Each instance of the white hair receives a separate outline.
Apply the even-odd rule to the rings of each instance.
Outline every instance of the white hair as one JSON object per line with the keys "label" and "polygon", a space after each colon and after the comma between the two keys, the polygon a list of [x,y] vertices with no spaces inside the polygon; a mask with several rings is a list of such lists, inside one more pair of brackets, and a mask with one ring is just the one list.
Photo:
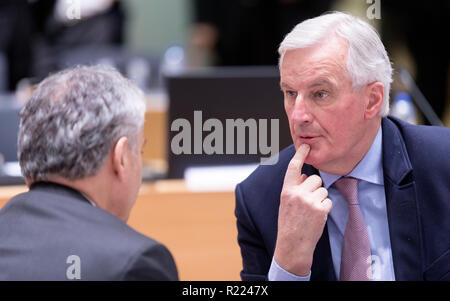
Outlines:
{"label": "white hair", "polygon": [[346,70],[352,81],[352,87],[354,91],[361,88],[365,85],[377,81],[381,82],[384,87],[384,98],[382,107],[379,113],[380,117],[388,115],[389,109],[389,97],[390,85],[392,81],[392,69],[390,61],[384,46],[381,41],[376,31],[372,26],[358,18],[348,14],[340,12],[332,12],[302,22],[295,26],[293,30],[285,36],[279,47],[278,51],[280,55],[279,64],[280,69],[286,51],[291,50],[309,47],[317,44],[331,34],[335,33],[349,42],[349,46],[347,55]]}
{"label": "white hair", "polygon": [[125,136],[130,139],[130,147],[134,149],[137,145],[138,135],[144,124],[145,103],[143,94],[139,88],[113,68],[102,66],[82,66],[62,71],[48,77],[40,83],[20,113],[20,122],[18,140],[18,155],[23,177],[35,181],[45,180],[51,175],[56,175],[72,180],[79,179],[96,174],[105,160],[114,144],[120,137]]}

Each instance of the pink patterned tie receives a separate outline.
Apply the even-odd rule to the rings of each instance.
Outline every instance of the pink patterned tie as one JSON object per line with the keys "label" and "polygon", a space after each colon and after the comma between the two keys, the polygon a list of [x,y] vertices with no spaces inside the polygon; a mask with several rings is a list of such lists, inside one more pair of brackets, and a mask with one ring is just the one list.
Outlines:
{"label": "pink patterned tie", "polygon": [[347,177],[342,177],[334,183],[347,202],[349,210],[349,215],[344,235],[344,240],[342,248],[341,264],[340,269],[340,281],[368,281],[372,279],[370,242],[366,225],[359,206],[357,190],[358,179]]}

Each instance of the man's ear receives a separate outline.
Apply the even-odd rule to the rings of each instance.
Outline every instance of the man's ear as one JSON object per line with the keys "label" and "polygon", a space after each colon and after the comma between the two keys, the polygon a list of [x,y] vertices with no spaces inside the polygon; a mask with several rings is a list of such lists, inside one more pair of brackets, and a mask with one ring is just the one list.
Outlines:
{"label": "man's ear", "polygon": [[382,107],[384,99],[384,85],[380,82],[375,82],[371,84],[369,84],[366,88],[366,94],[368,98],[368,100],[364,115],[365,119],[371,119],[378,115],[378,114]]}
{"label": "man's ear", "polygon": [[122,181],[124,179],[125,175],[125,167],[127,163],[126,150],[128,146],[128,138],[126,137],[122,137],[118,139],[118,140],[115,144],[112,149],[112,166],[114,174]]}

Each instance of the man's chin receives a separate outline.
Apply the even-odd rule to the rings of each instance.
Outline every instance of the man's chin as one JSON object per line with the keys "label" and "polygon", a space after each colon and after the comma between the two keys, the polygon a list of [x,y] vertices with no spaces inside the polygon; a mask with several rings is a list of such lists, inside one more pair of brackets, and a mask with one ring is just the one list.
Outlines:
{"label": "man's chin", "polygon": [[315,151],[312,150],[305,159],[304,163],[312,166],[317,169],[319,169],[319,167],[324,160],[322,160],[319,158],[313,153],[310,153]]}
{"label": "man's chin", "polygon": [[316,165],[317,164],[315,160],[314,159],[310,159],[309,156],[305,159],[304,164],[312,165],[313,167],[315,167],[314,165]]}

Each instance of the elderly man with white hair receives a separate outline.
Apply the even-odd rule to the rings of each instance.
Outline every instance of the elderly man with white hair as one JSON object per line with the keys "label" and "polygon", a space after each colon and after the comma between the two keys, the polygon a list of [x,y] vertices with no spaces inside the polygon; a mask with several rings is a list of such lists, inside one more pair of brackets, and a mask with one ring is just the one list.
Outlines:
{"label": "elderly man with white hair", "polygon": [[285,38],[279,47],[280,61],[281,88],[284,95],[284,106],[289,122],[293,145],[280,152],[278,164],[270,166],[261,166],[236,188],[236,211],[239,243],[243,261],[242,280],[351,280],[355,281],[376,280],[450,280],[450,163],[448,156],[450,145],[450,129],[411,125],[387,116],[389,109],[389,95],[392,72],[391,64],[383,45],[375,30],[366,22],[345,13],[335,12],[304,21],[296,26]]}
{"label": "elderly man with white hair", "polygon": [[97,66],[67,69],[50,76],[41,82],[21,112],[18,145],[18,156],[23,175],[30,190],[10,200],[0,212],[0,280],[178,280],[178,275],[174,260],[165,246],[135,231],[125,224],[136,200],[141,182],[142,170],[141,154],[145,141],[143,134],[145,103],[143,94],[135,85],[112,68]]}

